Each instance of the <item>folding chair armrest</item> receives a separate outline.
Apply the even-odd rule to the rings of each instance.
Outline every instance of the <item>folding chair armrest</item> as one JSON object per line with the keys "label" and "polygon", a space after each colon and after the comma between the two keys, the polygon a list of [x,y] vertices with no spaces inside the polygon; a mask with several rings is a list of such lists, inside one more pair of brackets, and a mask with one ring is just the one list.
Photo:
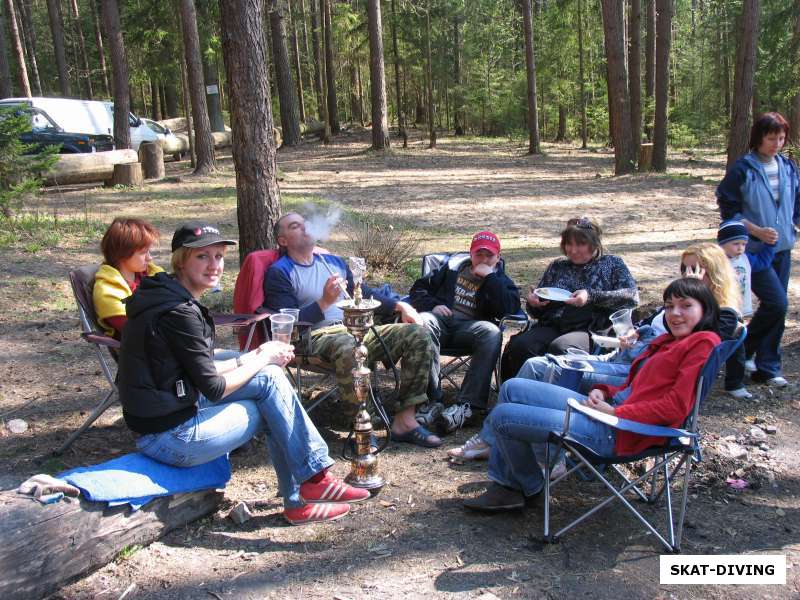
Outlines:
{"label": "folding chair armrest", "polygon": [[226,314],[218,313],[212,315],[212,317],[216,326],[231,326],[238,327],[251,325],[270,317],[269,313],[235,314]]}
{"label": "folding chair armrest", "polygon": [[682,429],[646,424],[610,415],[584,405],[574,398],[568,398],[568,405],[573,409],[594,420],[601,422],[615,429],[646,436],[676,438],[695,438],[699,435]]}
{"label": "folding chair armrest", "polygon": [[108,336],[98,334],[90,333],[82,333],[81,336],[88,342],[104,346],[115,349],[120,349],[120,342],[117,340]]}

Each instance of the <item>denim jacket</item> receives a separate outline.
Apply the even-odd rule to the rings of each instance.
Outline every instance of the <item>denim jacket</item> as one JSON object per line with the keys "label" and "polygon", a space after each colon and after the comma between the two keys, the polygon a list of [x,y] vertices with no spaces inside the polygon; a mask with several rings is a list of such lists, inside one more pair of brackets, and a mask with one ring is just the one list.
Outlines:
{"label": "denim jacket", "polygon": [[[800,224],[800,176],[796,167],[790,160],[780,154],[775,157],[779,168],[779,200],[773,196],[769,181],[763,166],[754,152],[750,152],[737,160],[717,188],[716,194],[722,220],[737,220],[746,219],[756,225],[764,227],[772,227],[778,231],[779,238],[774,251],[778,252],[791,249],[795,241],[795,226]],[[749,251],[758,252],[761,246],[761,242],[751,237]]]}

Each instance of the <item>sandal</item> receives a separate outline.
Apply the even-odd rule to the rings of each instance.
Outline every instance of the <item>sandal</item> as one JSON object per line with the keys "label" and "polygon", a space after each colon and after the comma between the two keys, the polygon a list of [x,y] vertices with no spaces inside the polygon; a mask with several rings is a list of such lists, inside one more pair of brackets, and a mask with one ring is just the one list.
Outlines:
{"label": "sandal", "polygon": [[442,444],[442,440],[432,441],[428,438],[435,437],[430,431],[421,426],[419,426],[401,435],[391,431],[391,438],[395,441],[413,444],[423,447],[432,448],[438,447]]}

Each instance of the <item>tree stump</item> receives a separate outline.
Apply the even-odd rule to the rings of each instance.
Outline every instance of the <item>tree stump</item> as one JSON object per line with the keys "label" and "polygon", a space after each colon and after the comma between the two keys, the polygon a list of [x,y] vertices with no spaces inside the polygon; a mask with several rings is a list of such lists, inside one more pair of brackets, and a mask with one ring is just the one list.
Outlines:
{"label": "tree stump", "polygon": [[161,179],[165,176],[164,155],[162,146],[158,143],[148,143],[140,145],[140,154],[144,179]]}
{"label": "tree stump", "polygon": [[111,186],[120,185],[126,186],[141,187],[143,184],[143,179],[141,163],[118,164],[114,165],[113,174],[110,182]]}
{"label": "tree stump", "polygon": [[641,172],[648,172],[652,170],[653,148],[653,143],[641,143],[640,148],[638,170]]}
{"label": "tree stump", "polygon": [[149,544],[172,530],[211,513],[219,507],[224,494],[216,489],[158,498],[133,513],[128,506],[106,507],[105,503],[87,501],[83,498],[43,505],[13,492],[0,492],[0,598],[7,600],[38,598],[51,594],[68,581],[105,565],[126,547]]}

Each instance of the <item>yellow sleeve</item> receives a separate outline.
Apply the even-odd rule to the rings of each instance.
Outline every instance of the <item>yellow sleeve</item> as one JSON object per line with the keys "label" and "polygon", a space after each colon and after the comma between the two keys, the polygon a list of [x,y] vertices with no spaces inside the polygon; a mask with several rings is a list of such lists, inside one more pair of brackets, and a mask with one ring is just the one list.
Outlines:
{"label": "yellow sleeve", "polygon": [[122,300],[131,295],[130,287],[119,272],[108,265],[102,265],[96,274],[93,290],[93,301],[96,315],[99,323],[108,335],[113,336],[114,330],[105,323],[105,319],[117,316],[126,316],[126,310]]}

